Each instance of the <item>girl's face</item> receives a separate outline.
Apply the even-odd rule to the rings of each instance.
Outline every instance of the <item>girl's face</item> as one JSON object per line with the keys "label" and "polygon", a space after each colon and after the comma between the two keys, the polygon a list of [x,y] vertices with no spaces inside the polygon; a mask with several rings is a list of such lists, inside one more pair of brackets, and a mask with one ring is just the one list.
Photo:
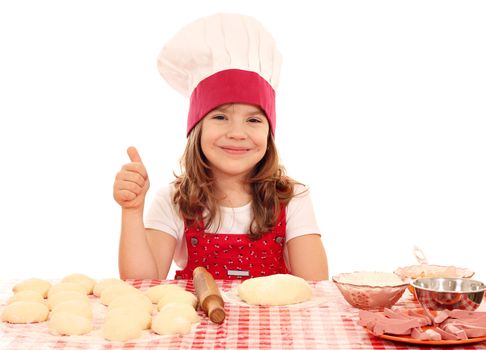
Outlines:
{"label": "girl's face", "polygon": [[267,149],[267,139],[269,131],[269,123],[264,113],[259,107],[246,104],[239,104],[238,103],[221,106],[211,111],[202,119],[201,148],[208,161],[215,177],[226,176],[246,176],[264,156]]}

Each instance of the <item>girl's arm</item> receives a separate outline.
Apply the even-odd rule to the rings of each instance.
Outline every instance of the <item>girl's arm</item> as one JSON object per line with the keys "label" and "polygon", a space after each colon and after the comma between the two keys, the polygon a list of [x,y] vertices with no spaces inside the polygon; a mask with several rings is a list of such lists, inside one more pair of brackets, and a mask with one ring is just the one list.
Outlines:
{"label": "girl's arm", "polygon": [[287,242],[287,246],[291,273],[306,280],[328,280],[328,266],[326,253],[319,234],[307,234],[307,235],[299,236],[292,239]]}
{"label": "girl's arm", "polygon": [[142,215],[126,210],[122,210],[122,226],[119,249],[119,271],[121,279],[166,279],[171,265],[177,241],[174,237],[164,232],[153,229],[144,229]]}
{"label": "girl's arm", "polygon": [[143,212],[122,208],[122,221],[119,248],[119,268],[120,278],[125,279],[157,279],[159,275],[157,265],[152,254],[147,237],[147,233],[143,224]]}
{"label": "girl's arm", "polygon": [[152,254],[157,270],[157,279],[167,279],[167,275],[171,266],[177,242],[176,238],[169,234],[162,231],[157,230],[153,229],[145,229],[147,240],[151,249]]}

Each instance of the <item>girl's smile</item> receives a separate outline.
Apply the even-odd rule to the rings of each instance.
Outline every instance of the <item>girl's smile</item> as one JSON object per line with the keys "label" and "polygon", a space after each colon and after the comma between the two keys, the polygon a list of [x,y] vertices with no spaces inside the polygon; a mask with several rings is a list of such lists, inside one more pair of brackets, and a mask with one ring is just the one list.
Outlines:
{"label": "girl's smile", "polygon": [[233,146],[220,146],[221,149],[227,153],[235,155],[243,155],[250,151],[251,149],[249,148]]}

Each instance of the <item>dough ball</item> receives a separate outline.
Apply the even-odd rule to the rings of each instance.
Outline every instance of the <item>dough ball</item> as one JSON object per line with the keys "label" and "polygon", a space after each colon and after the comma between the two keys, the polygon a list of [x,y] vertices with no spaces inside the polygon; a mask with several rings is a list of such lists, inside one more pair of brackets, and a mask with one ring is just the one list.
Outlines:
{"label": "dough ball", "polygon": [[91,320],[78,314],[67,312],[57,312],[52,314],[48,323],[49,331],[55,335],[83,335],[89,333],[93,328],[93,324]]}
{"label": "dough ball", "polygon": [[20,324],[42,322],[46,320],[49,314],[49,310],[47,306],[43,303],[32,301],[16,301],[6,306],[2,314],[2,320],[11,323]]}
{"label": "dough ball", "polygon": [[197,300],[196,296],[192,293],[184,290],[181,291],[177,290],[173,290],[164,294],[159,300],[157,305],[159,312],[166,304],[173,303],[180,303],[187,304],[195,308],[197,304]]}
{"label": "dough ball", "polygon": [[73,300],[84,301],[89,303],[89,299],[87,295],[83,292],[68,290],[64,290],[66,291],[60,291],[56,293],[51,295],[48,299],[48,305],[50,310],[54,309],[57,305],[61,303],[69,300]]}
{"label": "dough ball", "polygon": [[123,294],[116,297],[110,302],[108,306],[108,310],[110,310],[118,307],[131,306],[135,308],[139,308],[145,311],[150,314],[152,312],[153,306],[149,298],[141,293],[126,293],[128,294]]}
{"label": "dough ball", "polygon": [[13,287],[13,292],[15,293],[26,290],[31,290],[39,292],[43,297],[44,299],[47,295],[48,291],[51,287],[51,283],[45,280],[35,278],[31,278],[20,282]]}
{"label": "dough ball", "polygon": [[72,274],[67,276],[62,279],[62,282],[72,282],[81,284],[84,288],[85,291],[88,295],[92,293],[94,286],[96,283],[96,281],[88,276],[87,276],[83,274]]}
{"label": "dough ball", "polygon": [[90,303],[79,299],[80,300],[70,300],[64,301],[59,303],[52,309],[50,317],[52,317],[56,313],[65,312],[78,315],[86,318],[92,321],[93,315],[92,309]]}
{"label": "dough ball", "polygon": [[152,321],[151,314],[141,309],[131,306],[124,306],[109,310],[106,317],[106,321],[110,318],[127,318],[134,321],[139,324],[142,329],[146,329],[150,328],[151,322]]}
{"label": "dough ball", "polygon": [[100,297],[100,302],[105,305],[109,305],[115,298],[121,295],[131,293],[136,293],[143,294],[138,289],[128,284],[124,284],[126,285],[118,285],[110,286],[103,290]]}
{"label": "dough ball", "polygon": [[80,283],[72,282],[61,282],[52,286],[51,287],[48,292],[48,299],[52,295],[57,293],[61,291],[76,291],[85,294],[87,294],[85,288]]}
{"label": "dough ball", "polygon": [[109,278],[107,279],[101,280],[100,282],[96,283],[93,289],[93,294],[99,298],[103,290],[110,286],[119,285],[127,285],[129,284],[119,279],[113,278]]}
{"label": "dough ball", "polygon": [[134,339],[139,338],[142,334],[142,328],[137,320],[130,317],[128,314],[124,316],[107,318],[104,323],[102,329],[102,333],[104,338],[110,340],[125,341]]}
{"label": "dough ball", "polygon": [[145,291],[145,295],[148,296],[152,303],[157,304],[162,296],[172,291],[184,291],[186,290],[177,285],[171,284],[164,284],[166,285],[161,285],[155,286],[150,288]]}
{"label": "dough ball", "polygon": [[154,332],[161,335],[170,335],[177,334],[184,335],[190,332],[191,328],[191,322],[187,318],[180,316],[173,317],[172,315],[165,313],[159,313],[153,318],[151,330]]}
{"label": "dough ball", "polygon": [[238,293],[240,298],[249,304],[260,305],[286,305],[304,302],[312,298],[312,290],[308,283],[303,279],[289,274],[277,274],[272,276],[259,277],[246,280],[238,286]]}
{"label": "dough ball", "polygon": [[42,295],[37,291],[31,290],[24,290],[16,293],[8,300],[8,304],[12,303],[16,301],[34,301],[44,303],[44,299]]}
{"label": "dough ball", "polygon": [[181,303],[170,303],[162,307],[158,314],[164,313],[162,314],[168,315],[173,318],[177,317],[181,317],[185,318],[192,323],[196,323],[200,321],[200,319],[197,313],[194,308],[190,305]]}

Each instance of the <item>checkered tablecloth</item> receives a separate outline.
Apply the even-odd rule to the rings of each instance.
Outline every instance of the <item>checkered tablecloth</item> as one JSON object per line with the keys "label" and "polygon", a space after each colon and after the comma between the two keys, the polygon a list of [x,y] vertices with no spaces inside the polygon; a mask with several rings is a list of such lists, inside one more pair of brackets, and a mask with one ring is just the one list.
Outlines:
{"label": "checkered tablecloth", "polygon": [[[87,336],[64,337],[51,335],[48,331],[46,323],[27,325],[12,325],[1,322],[0,335],[0,349],[33,349],[37,350],[50,349],[225,349],[393,349],[419,349],[415,346],[393,342],[374,337],[357,324],[358,310],[349,305],[331,281],[312,283],[315,296],[312,301],[301,304],[282,307],[266,307],[248,306],[240,301],[234,293],[239,281],[217,281],[225,300],[226,320],[222,325],[213,324],[199,311],[202,321],[186,336],[160,336],[147,331],[142,338],[133,341],[121,342],[111,342],[103,339],[99,329],[103,321],[95,318],[93,331]],[[142,290],[161,283],[171,283],[178,284],[190,291],[194,291],[192,281],[133,280],[129,283]],[[12,295],[11,288],[17,281],[0,281],[0,305],[4,306],[8,298]],[[405,307],[419,307],[412,299],[411,294],[407,291],[397,305]],[[453,349],[486,349],[486,342],[464,346],[457,346]],[[92,295],[92,302],[100,304]],[[486,310],[484,303],[479,310]]]}

